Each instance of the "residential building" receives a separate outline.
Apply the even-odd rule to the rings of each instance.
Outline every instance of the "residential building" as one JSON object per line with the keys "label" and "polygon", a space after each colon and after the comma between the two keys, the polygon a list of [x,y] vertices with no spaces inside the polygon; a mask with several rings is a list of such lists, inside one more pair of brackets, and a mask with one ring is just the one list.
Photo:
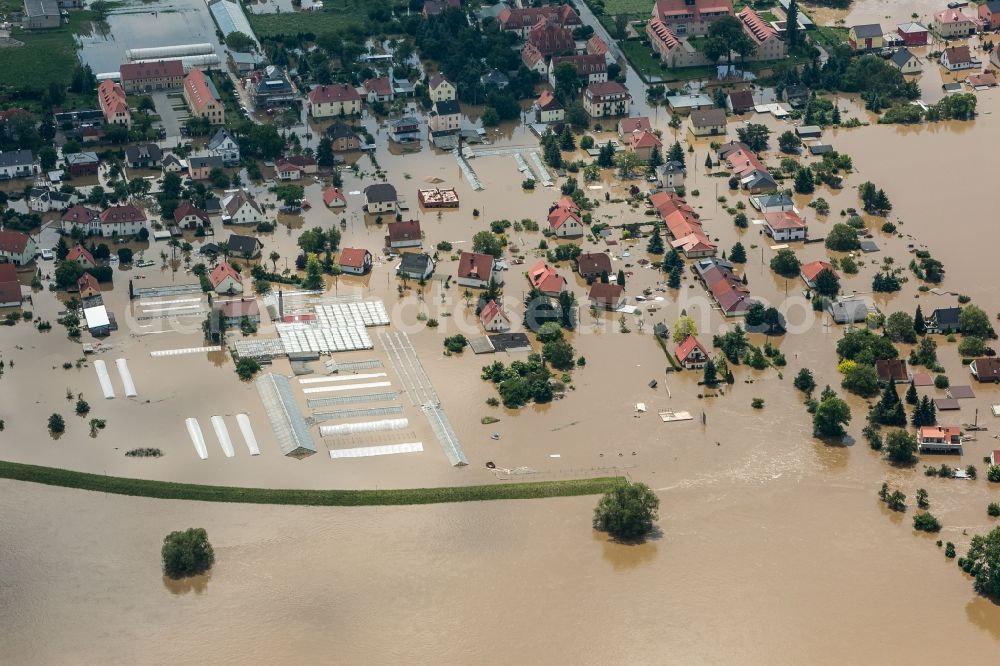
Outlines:
{"label": "residential building", "polygon": [[200,69],[192,68],[184,79],[183,90],[183,96],[192,116],[207,119],[212,125],[222,125],[225,121],[225,114],[224,105],[214,83]]}
{"label": "residential building", "polygon": [[480,76],[480,84],[489,89],[494,89],[501,90],[505,88],[509,85],[509,79],[506,75],[495,68],[491,68]]}
{"label": "residential building", "polygon": [[556,25],[572,29],[582,25],[580,18],[570,5],[549,5],[540,7],[506,8],[500,12],[497,18],[501,31],[513,31],[523,38],[527,37],[533,27],[537,26],[540,21],[547,19],[553,19]]}
{"label": "residential building", "polygon": [[995,30],[1000,29],[1000,0],[988,0],[979,5],[978,10],[978,17],[985,30]]}
{"label": "residential building", "polygon": [[526,274],[529,282],[533,288],[537,289],[546,295],[556,297],[561,293],[567,289],[567,282],[556,270],[546,263],[544,259],[540,259]]}
{"label": "residential building", "polygon": [[717,252],[717,246],[709,238],[705,232],[700,221],[695,215],[694,209],[681,197],[673,192],[662,191],[653,194],[649,198],[650,203],[664,223],[671,240],[670,246],[690,258],[711,257]]}
{"label": "residential building", "polygon": [[183,60],[177,59],[160,61],[124,63],[120,67],[120,74],[121,84],[126,93],[139,94],[157,91],[178,89],[183,86],[184,74]]}
{"label": "residential building", "polygon": [[[81,299],[92,298],[101,294],[99,283],[93,274],[85,272],[76,282],[72,291],[76,291]],[[71,289],[66,290],[71,292]]]}
{"label": "residential building", "polygon": [[429,116],[428,127],[431,132],[457,132],[461,127],[461,115],[459,103],[454,100],[435,102]]}
{"label": "residential building", "polygon": [[100,233],[100,215],[98,211],[87,208],[82,205],[78,204],[72,206],[64,212],[60,219],[62,231],[68,232],[75,228],[80,228],[83,233],[87,235]]}
{"label": "residential building", "polygon": [[340,251],[338,258],[338,264],[342,272],[346,274],[357,275],[365,275],[371,270],[373,263],[373,259],[372,255],[368,250],[361,248],[345,248]]}
{"label": "residential building", "polygon": [[602,55],[606,60],[609,59],[609,50],[607,45],[602,38],[595,34],[588,39],[585,49],[587,54],[594,55]]}
{"label": "residential building", "polygon": [[392,249],[398,249],[414,247],[420,247],[422,244],[422,234],[419,220],[410,220],[391,223],[387,225],[386,246]]}
{"label": "residential building", "polygon": [[11,263],[0,263],[0,308],[15,307],[20,307],[22,300],[22,296],[21,287],[18,279],[15,265]]}
{"label": "residential building", "polygon": [[610,276],[612,271],[612,266],[610,258],[606,253],[600,252],[593,253],[583,253],[577,256],[576,260],[577,266],[577,271],[581,277],[588,281],[600,280],[602,276]]}
{"label": "residential building", "polygon": [[257,257],[260,253],[263,247],[263,243],[257,238],[253,236],[241,235],[233,233],[229,237],[227,244],[229,251],[231,255],[247,259],[251,259]]}
{"label": "residential building", "polygon": [[66,193],[49,186],[31,188],[28,195],[28,207],[32,212],[41,213],[45,213],[53,211],[63,211],[68,208],[75,199],[75,195]]}
{"label": "residential building", "polygon": [[395,142],[400,143],[408,143],[420,141],[420,120],[411,116],[405,116],[400,119],[389,121],[388,126],[390,139]]}
{"label": "residential building", "polygon": [[542,77],[546,76],[547,68],[546,57],[533,43],[526,43],[521,50],[521,61],[526,68]]}
{"label": "residential building", "polygon": [[979,68],[982,62],[973,57],[968,46],[954,46],[943,49],[940,58],[940,64],[950,71],[956,71],[968,69]]}
{"label": "residential building", "polygon": [[314,118],[324,118],[338,116],[358,115],[361,111],[361,96],[355,88],[346,84],[339,83],[335,84],[316,86],[307,95],[309,114]]}
{"label": "residential building", "polygon": [[74,153],[64,154],[64,162],[67,169],[73,177],[96,175],[98,171],[100,160],[95,152],[80,152]]}
{"label": "residential building", "polygon": [[112,326],[111,317],[105,306],[102,304],[84,308],[84,318],[88,331],[95,337],[105,337],[111,334]]}
{"label": "residential building", "polygon": [[454,188],[427,188],[425,189],[418,189],[418,201],[423,208],[430,209],[458,209],[460,204],[458,194]]}
{"label": "residential building", "polygon": [[329,208],[341,208],[347,206],[346,197],[340,188],[330,186],[324,190],[323,199],[325,205]]}
{"label": "residential building", "polygon": [[950,8],[935,14],[932,25],[936,33],[943,38],[947,39],[965,37],[975,34],[976,30],[976,22],[957,8]]}
{"label": "residential building", "polygon": [[742,24],[744,32],[754,44],[756,49],[753,55],[753,60],[774,60],[784,58],[787,54],[787,43],[774,27],[747,5],[736,15]]}
{"label": "residential building", "polygon": [[194,180],[206,180],[210,178],[211,172],[215,169],[223,169],[224,163],[220,157],[209,155],[203,155],[201,156],[192,156],[188,158],[188,176]]}
{"label": "residential building", "polygon": [[798,212],[794,205],[793,199],[789,194],[781,193],[774,193],[751,197],[751,202],[761,213],[780,212],[789,211]]}
{"label": "residential building", "polygon": [[125,160],[128,167],[134,169],[151,169],[160,167],[162,159],[162,151],[159,146],[153,143],[126,145],[125,152]]}
{"label": "residential building", "polygon": [[434,263],[431,257],[425,253],[403,253],[400,257],[400,262],[395,269],[398,276],[419,280],[426,279],[432,275],[434,270]]}
{"label": "residential building", "polygon": [[482,326],[488,332],[499,333],[508,332],[511,328],[511,320],[508,314],[504,310],[495,300],[491,299],[485,304],[480,312],[479,317]]}
{"label": "residential building", "polygon": [[306,154],[301,154],[297,155],[288,155],[282,158],[282,160],[301,169],[303,174],[308,175],[314,175],[318,173],[318,163],[315,158]]}
{"label": "residential building", "polygon": [[565,111],[563,106],[556,98],[551,90],[544,90],[539,96],[534,106],[536,121],[540,123],[558,123],[563,121],[565,117]]}
{"label": "residential building", "polygon": [[362,86],[368,103],[382,102],[385,103],[393,101],[393,88],[390,79],[383,77],[364,80]]}
{"label": "residential building", "polygon": [[197,207],[189,200],[184,200],[176,208],[173,216],[175,224],[182,229],[193,229],[210,224],[209,215],[205,210]]}
{"label": "residential building", "polygon": [[284,71],[279,67],[271,65],[261,70],[257,70],[250,79],[249,91],[255,108],[260,109],[270,109],[291,104],[297,100],[296,92]]}
{"label": "residential building", "polygon": [[369,213],[374,213],[395,212],[397,207],[397,192],[393,185],[386,183],[368,185],[364,190],[365,200],[365,210]]}
{"label": "residential building", "polygon": [[816,289],[816,277],[824,270],[831,271],[836,278],[837,274],[830,263],[823,261],[814,261],[801,265],[800,270],[800,276],[805,284],[811,289]]}
{"label": "residential building", "polygon": [[598,55],[582,54],[584,55],[556,56],[551,59],[548,68],[548,79],[551,86],[556,86],[555,70],[561,63],[569,63],[575,67],[578,77],[587,85],[595,83],[602,83],[608,81],[608,70],[605,55]]}
{"label": "residential building", "polygon": [[503,283],[502,277],[497,270],[495,259],[492,255],[462,251],[460,255],[457,269],[456,282],[461,286],[484,289],[488,287],[491,280],[495,280],[499,285]]}
{"label": "residential building", "polygon": [[125,92],[121,85],[107,78],[98,85],[98,100],[107,125],[122,125],[131,128],[131,116]]}
{"label": "residential building", "polygon": [[963,446],[961,435],[961,428],[957,426],[944,426],[934,425],[920,427],[918,431],[918,448],[921,453],[946,453],[961,454]]}
{"label": "residential building", "polygon": [[260,313],[256,298],[241,298],[238,300],[218,300],[213,303],[213,311],[221,313],[228,327],[240,327],[245,320],[254,325],[260,324]]}
{"label": "residential building", "polygon": [[693,47],[687,39],[680,38],[662,19],[655,17],[646,23],[645,31],[654,52],[658,54],[662,62],[669,68],[677,68],[697,66],[711,64],[703,52]]}
{"label": "residential building", "polygon": [[807,235],[808,227],[804,220],[794,211],[764,213],[764,231],[777,242],[805,240]]}
{"label": "residential building", "polygon": [[674,353],[675,357],[682,367],[686,369],[699,369],[704,368],[710,357],[708,352],[704,346],[692,335],[688,335],[682,342],[675,347]]}
{"label": "residential building", "polygon": [[668,161],[656,169],[656,173],[657,183],[659,187],[672,192],[680,191],[685,187],[686,167],[681,162],[673,161]]}
{"label": "residential building", "polygon": [[666,98],[668,108],[672,113],[679,114],[689,113],[696,110],[715,108],[715,104],[714,100],[704,93],[681,93],[670,95],[669,92]]}
{"label": "residential building", "polygon": [[440,73],[436,73],[429,78],[428,85],[428,92],[432,102],[456,100],[457,95],[457,90],[454,84],[446,77]]}
{"label": "residential building", "polygon": [[21,26],[25,30],[53,29],[61,26],[61,14],[58,0],[24,0],[24,9]]}
{"label": "residential building", "polygon": [[865,322],[869,314],[876,311],[874,307],[861,298],[857,297],[846,297],[827,302],[827,309],[836,324],[848,324]]}
{"label": "residential building", "polygon": [[702,35],[706,34],[711,24],[721,17],[734,15],[731,0],[657,0],[652,9],[652,19],[661,22],[675,34],[682,37]]}
{"label": "residential building", "polygon": [[548,215],[548,222],[550,228],[558,238],[575,237],[584,235],[584,225],[577,205],[572,198],[563,195],[557,203],[550,207]]}
{"label": "residential building", "polygon": [[716,108],[708,109],[692,111],[690,115],[690,130],[696,137],[709,136],[726,136],[727,115],[724,109]]}
{"label": "residential building", "polygon": [[592,118],[627,115],[629,112],[631,97],[626,87],[615,81],[588,85],[584,91],[584,108]]}
{"label": "residential building", "polygon": [[907,368],[907,361],[903,359],[878,359],[875,363],[875,367],[879,380],[883,382],[902,383],[909,383],[912,377]]}
{"label": "residential building", "polygon": [[[902,40],[905,46],[922,46],[928,44],[929,33],[927,28],[920,23],[912,22],[907,22],[897,26],[897,33]],[[1000,3],[992,3],[999,5]]]}
{"label": "residential building", "polygon": [[174,173],[178,174],[187,171],[187,166],[186,162],[182,160],[172,153],[168,153],[161,159],[162,169],[165,174],[170,173]]}
{"label": "residential building", "polygon": [[238,143],[225,127],[221,127],[215,133],[206,146],[208,154],[220,158],[226,166],[235,165],[240,162],[240,148]]}
{"label": "residential building", "polygon": [[303,176],[304,172],[303,168],[281,157],[275,164],[275,176],[278,180],[285,181],[293,181],[300,180]]}
{"label": "residential building", "polygon": [[805,106],[810,97],[810,91],[806,86],[796,84],[786,86],[782,92],[781,99],[789,104],[793,108],[800,108]]}
{"label": "residential building", "polygon": [[227,262],[220,262],[209,274],[209,280],[214,291],[218,294],[234,295],[243,293],[244,289],[241,275]]}
{"label": "residential building", "polygon": [[916,74],[922,72],[922,64],[920,60],[906,48],[901,48],[893,53],[889,60],[890,63],[904,74]]}
{"label": "residential building", "polygon": [[335,152],[342,152],[355,151],[361,149],[361,140],[356,130],[352,127],[343,122],[335,121],[327,128],[326,133],[331,142],[331,149]]}
{"label": "residential building", "polygon": [[629,150],[637,155],[640,160],[644,162],[649,162],[655,149],[661,152],[660,156],[662,160],[662,142],[654,133],[646,131],[635,131],[629,138]]}
{"label": "residential building", "polygon": [[626,140],[636,132],[652,132],[652,128],[648,117],[641,116],[629,117],[620,119],[617,125],[618,134],[621,139]]}
{"label": "residential building", "polygon": [[960,332],[960,320],[961,308],[957,307],[935,309],[925,320],[925,324],[927,332],[932,333],[944,334]]}
{"label": "residential building", "polygon": [[223,211],[222,218],[223,224],[256,225],[265,220],[264,212],[260,206],[249,193],[242,189],[238,189],[234,192],[230,193],[222,199],[222,207]]}
{"label": "residential building", "polygon": [[756,105],[753,98],[753,94],[751,90],[745,89],[746,90],[735,91],[729,94],[727,98],[727,108],[733,113],[738,115],[753,111]]}
{"label": "residential building", "polygon": [[28,235],[22,232],[0,229],[0,264],[10,263],[16,266],[25,265],[34,260],[36,248],[35,241]]}
{"label": "residential building", "polygon": [[883,31],[880,25],[876,24],[864,24],[852,26],[849,30],[848,37],[848,42],[852,49],[856,50],[869,51],[883,48]]}
{"label": "residential building", "polygon": [[700,259],[694,264],[695,272],[699,279],[718,305],[723,314],[727,316],[743,316],[754,302],[747,287],[742,283],[742,279],[734,273],[732,263],[714,257]]}
{"label": "residential building", "polygon": [[93,256],[83,245],[78,244],[70,248],[65,260],[77,263],[84,268],[94,268],[98,265]]}
{"label": "residential building", "polygon": [[980,382],[1000,382],[1000,358],[996,357],[983,357],[972,360],[969,365],[970,373]]}
{"label": "residential building", "polygon": [[132,204],[111,206],[100,213],[100,232],[103,237],[123,237],[137,235],[145,225],[147,219],[143,210]]}
{"label": "residential building", "polygon": [[616,310],[625,304],[626,299],[624,293],[624,287],[620,284],[596,282],[591,285],[588,294],[589,303],[594,307],[612,311]]}

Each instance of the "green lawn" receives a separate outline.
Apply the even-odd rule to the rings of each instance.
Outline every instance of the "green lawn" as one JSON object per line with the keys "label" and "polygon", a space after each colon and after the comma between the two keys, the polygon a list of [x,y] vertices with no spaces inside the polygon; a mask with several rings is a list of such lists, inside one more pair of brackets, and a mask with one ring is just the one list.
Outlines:
{"label": "green lawn", "polygon": [[846,44],[848,39],[849,29],[845,27],[823,26],[817,26],[816,29],[808,33],[812,40],[819,46],[826,48],[830,48],[838,44]]}
{"label": "green lawn", "polygon": [[638,40],[621,41],[619,43],[632,65],[641,76],[649,82],[667,82],[686,81],[712,77],[715,72],[715,68],[710,66],[701,66],[685,68],[663,69],[661,60],[654,53],[649,46],[644,45]]}
{"label": "green lawn", "polygon": [[630,14],[639,14],[647,16],[651,14],[653,3],[651,0],[605,0],[605,13],[609,15]]}
{"label": "green lawn", "polygon": [[34,31],[13,30],[11,37],[25,43],[23,47],[8,49],[0,49],[0,89],[45,90],[53,81],[63,88],[68,88],[74,68],[78,63],[73,35],[83,26],[91,22],[91,12],[84,10],[75,10],[70,13],[70,22],[57,29]]}
{"label": "green lawn", "polygon": [[625,482],[622,477],[605,477],[585,479],[435,488],[371,490],[324,490],[249,488],[187,484],[99,475],[55,468],[0,461],[0,478],[106,493],[163,499],[260,504],[327,506],[405,505],[512,499],[527,499],[601,494]]}
{"label": "green lawn", "polygon": [[363,0],[328,0],[321,11],[293,12],[283,12],[279,14],[247,14],[251,24],[259,39],[279,35],[294,35],[300,33],[311,33],[318,35],[343,31],[351,27],[360,26],[368,20],[367,11],[371,4]]}

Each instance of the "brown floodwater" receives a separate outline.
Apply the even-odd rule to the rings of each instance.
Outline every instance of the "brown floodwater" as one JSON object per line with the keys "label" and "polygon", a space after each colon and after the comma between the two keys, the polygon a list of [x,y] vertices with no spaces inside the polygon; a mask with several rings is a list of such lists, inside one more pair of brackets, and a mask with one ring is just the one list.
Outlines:
{"label": "brown floodwater", "polygon": [[[43,335],[27,324],[0,328],[0,356],[16,364],[0,378],[0,455],[5,459],[118,475],[229,485],[333,488],[405,487],[498,482],[485,461],[523,472],[517,479],[556,479],[620,472],[651,484],[662,499],[661,535],[638,547],[609,543],[588,527],[593,498],[420,507],[352,509],[227,506],[121,498],[0,481],[1,663],[275,662],[296,659],[379,663],[391,660],[455,663],[508,661],[687,663],[928,663],[961,656],[968,663],[992,663],[1000,640],[1000,608],[973,595],[969,580],[905,517],[883,511],[874,494],[885,479],[910,495],[923,486],[945,527],[940,536],[963,552],[972,535],[991,528],[984,508],[1000,491],[986,483],[924,478],[921,464],[977,465],[996,444],[988,432],[967,445],[965,456],[929,457],[912,469],[891,469],[860,438],[865,401],[850,397],[854,418],[846,446],[827,445],[812,439],[810,419],[790,381],[799,368],[810,367],[821,384],[839,385],[834,348],[841,331],[810,311],[799,281],[775,277],[766,266],[774,252],[756,227],[736,229],[724,207],[745,200],[704,170],[709,141],[697,140],[689,156],[688,198],[723,249],[740,239],[748,249],[746,272],[753,294],[783,309],[791,333],[773,340],[789,361],[783,371],[736,369],[737,383],[714,397],[700,397],[699,373],[665,374],[666,360],[650,334],[656,322],[672,323],[683,309],[697,320],[704,342],[727,325],[688,276],[680,290],[665,289],[659,272],[643,265],[645,241],[578,242],[613,254],[613,266],[631,272],[626,293],[659,296],[620,330],[619,314],[582,312],[573,343],[588,364],[572,373],[565,399],[515,412],[484,404],[496,391],[478,378],[481,365],[518,356],[444,356],[441,339],[454,333],[477,334],[476,320],[457,287],[436,279],[399,295],[392,263],[379,258],[370,277],[329,280],[330,293],[384,299],[396,330],[408,332],[470,459],[469,467],[451,468],[420,412],[404,393],[398,401],[412,428],[394,437],[358,436],[337,446],[423,441],[424,453],[332,462],[314,428],[319,454],[298,462],[279,455],[254,387],[238,381],[224,353],[150,358],[152,350],[201,346],[200,317],[137,322],[143,306],[128,302],[127,274],[137,287],[191,282],[183,259],[161,267],[157,244],[145,253],[157,265],[117,276],[106,301],[122,326],[99,359],[127,358],[140,398],[103,401],[92,366],[62,370],[83,355],[54,321],[62,305],[48,292],[37,292],[32,311],[55,326]],[[979,94],[981,116],[975,122],[827,130],[823,139],[854,158],[855,170],[840,191],[816,188],[832,209],[821,219],[796,196],[816,238],[858,203],[856,185],[870,179],[888,192],[901,237],[884,234],[879,220],[865,217],[881,253],[861,257],[861,273],[843,278],[845,291],[870,292],[872,274],[886,256],[905,267],[911,246],[929,248],[947,267],[944,289],[969,295],[991,314],[997,310],[998,286],[985,276],[995,235],[988,209],[997,90]],[[543,220],[559,189],[524,192],[513,156],[500,154],[470,161],[486,189],[473,192],[452,156],[429,148],[393,155],[382,134],[377,160],[423,225],[428,252],[441,240],[468,250],[472,235],[497,218]],[[322,182],[306,181],[312,211],[289,217],[264,238],[263,257],[278,251],[278,271],[294,260],[296,229],[347,224],[342,245],[380,248],[385,228],[361,213],[361,190],[375,178],[369,157],[360,157],[361,177],[344,172],[347,211],[332,213],[321,205]],[[219,557],[211,577],[185,586],[164,582],[157,561],[163,534],[192,524],[207,527]],[[607,172],[586,191],[599,202],[593,220],[615,223],[649,220],[642,209],[603,200],[621,198],[626,188]],[[207,419],[248,412],[263,455],[248,457],[231,420],[236,457],[222,456]],[[518,322],[526,266],[536,259],[541,233],[508,230],[526,262],[507,271],[506,302]],[[955,295],[920,294],[913,279],[899,293],[874,299],[886,313],[955,304]],[[945,423],[992,422],[989,406],[1000,402],[1000,389],[975,385],[976,397],[940,419]],[[434,180],[459,190],[459,211],[419,211],[415,191]],[[108,428],[93,439],[65,394],[82,393]],[[954,344],[939,338],[938,356],[954,384],[969,383]],[[187,417],[200,419],[210,456],[199,461],[183,427]],[[537,145],[525,129],[505,126],[492,139],[497,147]],[[127,459],[122,452],[142,445],[162,448],[162,459]],[[66,416],[67,432],[55,441],[44,430],[52,412]],[[664,425],[656,410],[690,410],[696,420]],[[820,243],[795,248],[803,262],[829,257]],[[854,98],[840,98],[846,116],[872,120]],[[343,360],[387,359],[376,338],[376,350],[337,356]],[[940,74],[926,72],[925,100],[939,94]],[[442,251],[437,274],[454,274],[455,263]],[[660,108],[653,125],[670,137],[667,113]],[[417,314],[438,319],[438,329],[427,329]],[[792,126],[766,117],[775,133]],[[290,375],[288,362],[278,361],[272,370]],[[766,399],[763,411],[749,408],[754,397]],[[586,285],[569,280],[582,301]],[[386,362],[393,389],[402,386]],[[220,224],[212,241],[229,237]],[[259,335],[274,337],[266,320]]]}

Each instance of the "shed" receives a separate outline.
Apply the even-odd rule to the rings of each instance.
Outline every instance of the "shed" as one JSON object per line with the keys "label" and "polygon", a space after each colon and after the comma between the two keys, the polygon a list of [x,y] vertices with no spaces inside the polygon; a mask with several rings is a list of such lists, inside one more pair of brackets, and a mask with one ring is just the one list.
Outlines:
{"label": "shed", "polygon": [[819,126],[807,125],[796,127],[795,131],[798,136],[803,139],[810,139],[819,138],[822,134],[822,130]]}

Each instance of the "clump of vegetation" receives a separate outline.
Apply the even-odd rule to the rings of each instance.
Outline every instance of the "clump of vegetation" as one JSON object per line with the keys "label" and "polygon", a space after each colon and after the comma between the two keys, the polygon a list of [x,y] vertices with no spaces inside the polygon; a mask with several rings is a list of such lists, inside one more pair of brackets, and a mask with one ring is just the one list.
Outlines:
{"label": "clump of vegetation", "polygon": [[206,530],[202,528],[190,528],[184,531],[178,531],[172,532],[165,537],[161,552],[164,573],[171,578],[180,578],[202,574],[213,566],[215,560],[214,551],[208,539]]}
{"label": "clump of vegetation", "polygon": [[543,364],[538,354],[530,354],[525,361],[514,361],[507,367],[500,360],[482,368],[482,378],[495,384],[504,407],[515,409],[533,401],[537,403],[546,403],[552,401],[553,391],[550,383],[551,373]]}
{"label": "clump of vegetation", "polygon": [[996,517],[1000,516],[1000,504],[995,502],[991,502],[987,507],[987,511],[988,515],[992,517]]}
{"label": "clump of vegetation", "polygon": [[455,353],[462,352],[468,342],[465,336],[461,334],[458,334],[454,336],[446,337],[443,342],[444,346],[448,352]]}
{"label": "clump of vegetation", "polygon": [[653,491],[644,483],[632,483],[619,486],[604,494],[594,512],[593,523],[594,528],[608,533],[617,539],[636,539],[649,533],[658,517],[659,499]]}
{"label": "clump of vegetation", "polygon": [[762,398],[753,398],[751,402],[751,407],[755,409],[763,409],[765,405],[765,400]]}
{"label": "clump of vegetation", "polygon": [[236,362],[236,373],[242,381],[248,381],[254,377],[261,369],[260,363],[256,359],[249,357],[241,357]]}
{"label": "clump of vegetation", "polygon": [[51,434],[62,434],[65,430],[65,422],[62,416],[57,413],[53,413],[48,419],[48,429]]}
{"label": "clump of vegetation", "polygon": [[127,451],[124,455],[127,457],[153,457],[155,458],[162,457],[163,454],[160,448],[138,448]]}
{"label": "clump of vegetation", "polygon": [[942,526],[937,518],[928,512],[925,512],[920,514],[914,515],[913,520],[914,529],[927,532],[934,533],[939,532]]}
{"label": "clump of vegetation", "polygon": [[901,490],[897,489],[890,492],[888,484],[884,482],[881,487],[878,495],[881,501],[885,503],[890,510],[897,512],[903,512],[907,509],[905,504],[906,496]]}

